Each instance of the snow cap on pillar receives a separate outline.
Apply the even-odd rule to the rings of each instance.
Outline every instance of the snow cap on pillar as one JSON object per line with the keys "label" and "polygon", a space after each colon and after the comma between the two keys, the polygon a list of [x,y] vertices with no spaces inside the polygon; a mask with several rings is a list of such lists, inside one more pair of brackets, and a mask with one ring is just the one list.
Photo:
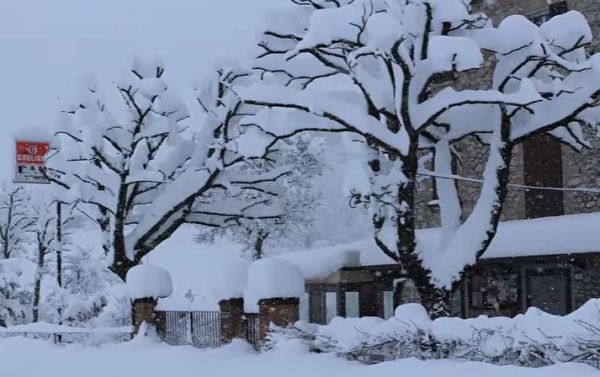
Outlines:
{"label": "snow cap on pillar", "polygon": [[246,312],[258,312],[258,301],[263,299],[282,298],[300,298],[305,294],[304,277],[299,268],[290,262],[279,258],[266,258],[254,262],[249,266],[246,286],[244,290],[244,304]]}
{"label": "snow cap on pillar", "polygon": [[152,298],[156,299],[166,297],[172,294],[172,280],[169,272],[163,268],[159,266],[148,264],[141,264],[130,269],[126,276],[126,285],[128,294],[132,300],[146,298]]}

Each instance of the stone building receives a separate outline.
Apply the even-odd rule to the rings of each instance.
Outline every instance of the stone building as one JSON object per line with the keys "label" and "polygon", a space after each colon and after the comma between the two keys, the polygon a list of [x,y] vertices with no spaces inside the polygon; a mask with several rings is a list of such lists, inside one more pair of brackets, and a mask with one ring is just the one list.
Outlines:
{"label": "stone building", "polygon": [[[588,128],[588,138],[593,148],[578,152],[549,135],[541,135],[516,147],[511,165],[511,185],[504,209],[502,222],[497,236],[479,264],[468,270],[456,293],[454,310],[455,314],[470,317],[482,314],[499,315],[516,315],[533,305],[553,314],[565,314],[577,308],[591,298],[600,296],[600,238],[596,239],[594,225],[600,227],[600,194],[571,191],[532,189],[523,187],[567,188],[600,187],[600,139]],[[333,315],[350,316],[390,316],[390,308],[406,301],[401,269],[380,260],[375,263],[348,263],[329,275],[307,281],[309,320],[321,323],[327,322]],[[522,14],[539,24],[553,16],[571,10],[578,10],[586,16],[595,35],[600,36],[600,0],[474,0],[473,4],[492,18],[495,24],[511,14]],[[456,142],[457,159],[455,174],[470,178],[481,178],[488,152],[486,146],[473,137]],[[439,212],[436,201],[435,186],[431,180],[424,180],[421,184],[416,207],[416,215],[419,232],[436,232],[439,225]],[[457,184],[465,214],[469,213],[479,195],[480,183],[460,180]],[[491,73],[484,69],[460,78],[451,84],[459,88],[490,87]],[[363,245],[362,254],[377,254],[377,246]],[[591,50],[596,50],[600,39],[596,38]],[[551,236],[544,238],[536,237],[536,233]]]}
{"label": "stone building", "polygon": [[[549,135],[541,135],[516,147],[511,165],[511,185],[503,212],[503,220],[513,220],[580,213],[600,212],[600,195],[575,191],[560,191],[525,189],[517,186],[528,186],[566,188],[600,187],[600,139],[594,130],[585,129],[592,148],[578,152]],[[578,10],[586,16],[596,38],[591,49],[592,53],[599,47],[600,35],[600,2],[596,0],[573,0],[563,1],[541,0],[475,0],[474,5],[480,7],[496,24],[506,17],[513,14],[522,14],[537,22],[543,22],[553,15],[562,13],[568,10]],[[481,178],[487,154],[487,148],[473,137],[463,140],[455,145],[458,161],[456,174],[471,178]],[[424,181],[418,199],[416,216],[420,228],[427,228],[439,226],[439,212],[435,201],[436,197],[433,182]],[[468,214],[478,197],[480,185],[474,182],[459,181],[458,186],[462,204]],[[469,76],[467,80],[459,79],[458,86],[468,87],[475,81],[477,87],[488,86],[491,81],[489,73],[484,71],[477,71],[478,77]]]}
{"label": "stone building", "polygon": [[[597,278],[600,273],[600,245],[587,245],[585,253],[578,253],[578,240],[574,238],[572,244],[550,253],[526,242],[533,248],[511,254],[504,250],[501,257],[495,257],[489,249],[482,261],[468,271],[462,283],[460,295],[462,305],[458,310],[463,316],[470,317],[485,314],[515,315],[530,306],[536,306],[555,314],[565,314],[575,309],[591,298],[600,296],[600,285]],[[600,194],[577,191],[546,190],[518,187],[525,186],[553,188],[594,188],[600,186],[600,141],[595,130],[587,129],[587,136],[592,145],[590,149],[578,152],[549,135],[540,135],[516,147],[511,166],[511,186],[504,206],[503,221],[509,221],[561,216],[555,220],[567,222],[577,218],[568,215],[581,214],[590,214],[595,218],[594,213],[600,212]],[[600,2],[596,0],[570,0],[566,1],[540,0],[478,0],[473,3],[492,18],[495,24],[507,16],[514,14],[522,14],[539,24],[553,16],[571,10],[578,10],[586,16],[595,36],[600,36]],[[466,138],[455,146],[459,160],[456,175],[472,178],[481,178],[487,152],[486,147],[474,138]],[[439,212],[435,202],[434,184],[424,181],[417,206],[417,219],[421,228],[429,228],[439,226]],[[467,215],[477,199],[480,187],[479,183],[459,181],[458,186],[462,204]],[[477,87],[489,85],[489,73],[479,71],[479,77],[468,76],[467,80],[460,80],[452,85],[467,87],[475,81]],[[600,40],[596,37],[590,52],[596,52]],[[558,237],[566,230],[557,229],[554,234]],[[589,234],[580,234],[584,238],[590,238]]]}

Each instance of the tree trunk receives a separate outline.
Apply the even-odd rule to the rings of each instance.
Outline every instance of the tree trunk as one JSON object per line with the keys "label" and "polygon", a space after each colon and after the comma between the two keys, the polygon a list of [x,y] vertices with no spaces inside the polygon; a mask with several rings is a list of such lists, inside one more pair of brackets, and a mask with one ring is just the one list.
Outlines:
{"label": "tree trunk", "polygon": [[62,204],[59,200],[56,203],[57,218],[56,223],[56,252],[57,274],[57,284],[61,289],[63,285],[62,272]]}
{"label": "tree trunk", "polygon": [[33,322],[38,322],[39,318],[39,310],[41,290],[41,284],[43,269],[45,261],[45,256],[47,249],[42,243],[42,241],[38,241],[38,251],[37,270],[35,276],[33,298],[32,318]]}
{"label": "tree trunk", "polygon": [[416,185],[418,166],[418,145],[415,141],[411,145],[408,156],[403,160],[402,171],[406,179],[405,183],[399,186],[397,195],[400,211],[397,219],[398,241],[398,251],[399,261],[408,276],[413,280],[421,298],[421,302],[432,318],[450,315],[450,292],[446,289],[437,287],[432,280],[431,271],[425,268],[416,251],[416,232],[415,209]]}
{"label": "tree trunk", "polygon": [[100,208],[100,217],[98,220],[98,222],[102,236],[102,247],[105,255],[109,255],[111,251],[111,244],[110,221],[110,217],[107,210],[103,208]]}
{"label": "tree trunk", "polygon": [[253,260],[258,260],[263,258],[264,243],[270,234],[259,229],[256,239],[254,246],[254,251]]}
{"label": "tree trunk", "polygon": [[131,268],[138,264],[138,263],[127,258],[126,251],[125,240],[124,236],[119,238],[115,233],[113,242],[114,254],[114,258],[110,270],[118,276],[125,282],[127,273]]}
{"label": "tree trunk", "polygon": [[3,236],[4,242],[3,247],[3,251],[4,259],[10,258],[11,251],[10,248],[10,230],[12,226],[12,219],[13,215],[12,215],[14,203],[13,197],[14,193],[10,195],[10,198],[7,217],[7,222],[5,228]]}

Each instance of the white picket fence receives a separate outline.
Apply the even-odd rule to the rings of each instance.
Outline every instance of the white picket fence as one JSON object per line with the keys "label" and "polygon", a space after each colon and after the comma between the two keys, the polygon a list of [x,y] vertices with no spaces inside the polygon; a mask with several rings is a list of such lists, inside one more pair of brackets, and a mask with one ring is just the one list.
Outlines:
{"label": "white picket fence", "polygon": [[44,339],[51,340],[55,343],[77,343],[94,344],[125,341],[132,339],[134,329],[130,326],[97,328],[84,328],[53,324],[42,322],[5,327],[0,327],[0,338],[19,336],[36,339]]}

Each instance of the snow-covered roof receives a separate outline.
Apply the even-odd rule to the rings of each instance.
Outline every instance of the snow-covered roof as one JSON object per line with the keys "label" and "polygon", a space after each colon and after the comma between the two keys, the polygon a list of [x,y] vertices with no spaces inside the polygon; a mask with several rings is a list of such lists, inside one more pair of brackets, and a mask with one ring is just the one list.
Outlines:
{"label": "snow-covered roof", "polygon": [[[165,258],[158,258],[155,252],[152,261],[168,268],[172,274],[176,288],[174,298],[159,301],[159,305],[165,309],[176,310],[182,307],[201,306],[207,310],[214,310],[220,300],[242,295],[247,278],[245,271],[249,262],[240,260],[236,253],[224,246],[217,247],[213,250],[197,250],[208,248],[199,246],[193,239],[193,228],[186,228],[158,248],[165,250]],[[501,223],[496,237],[485,254],[484,259],[511,257],[519,257],[600,252],[600,213],[591,213],[527,220],[512,221]],[[267,258],[285,260],[296,266],[306,280],[317,280],[324,279],[342,268],[394,264],[377,246],[371,238],[357,242],[282,254]],[[440,229],[425,229],[416,231],[419,243],[424,250],[433,250],[437,247],[440,235]],[[196,299],[192,303],[183,297],[191,288]],[[172,258],[175,250],[179,252],[179,258]]]}
{"label": "snow-covered roof", "polygon": [[392,264],[395,262],[385,255],[371,239],[352,243],[334,246],[287,253],[272,257],[286,260],[297,266],[304,276],[306,280],[317,280],[324,279],[333,273],[343,268]]}
{"label": "snow-covered roof", "polygon": [[[513,257],[544,256],[563,254],[575,254],[600,252],[600,213],[591,213],[504,222],[500,224],[497,235],[482,258],[487,259]],[[374,266],[395,263],[381,251],[372,239],[359,242],[286,254],[277,256],[293,263],[301,270],[307,280],[313,280],[324,279],[332,273],[346,267]],[[439,228],[417,230],[417,237],[420,247],[427,252],[431,250],[436,250],[441,232]]]}
{"label": "snow-covered roof", "polygon": [[[507,221],[500,224],[497,235],[484,255],[484,259],[513,257],[544,256],[563,254],[575,254],[600,252],[600,213],[592,213],[588,214],[579,214],[524,220]],[[434,245],[439,241],[440,233],[439,229],[426,229],[418,232],[418,239],[424,250],[429,250],[429,245]]]}

